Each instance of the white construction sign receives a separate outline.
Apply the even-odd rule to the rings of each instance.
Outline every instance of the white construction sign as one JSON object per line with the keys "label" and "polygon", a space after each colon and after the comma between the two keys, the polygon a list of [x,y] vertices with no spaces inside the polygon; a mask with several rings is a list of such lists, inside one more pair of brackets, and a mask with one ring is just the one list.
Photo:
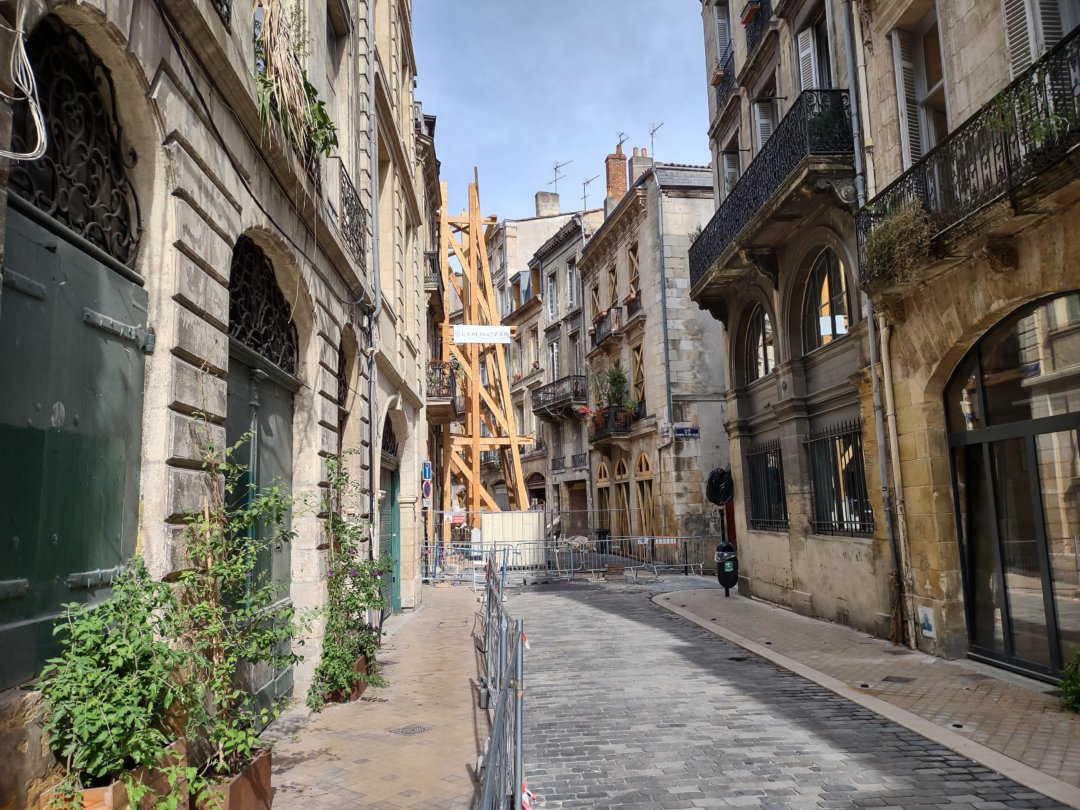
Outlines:
{"label": "white construction sign", "polygon": [[511,330],[510,326],[490,325],[453,325],[453,343],[458,344],[511,344]]}

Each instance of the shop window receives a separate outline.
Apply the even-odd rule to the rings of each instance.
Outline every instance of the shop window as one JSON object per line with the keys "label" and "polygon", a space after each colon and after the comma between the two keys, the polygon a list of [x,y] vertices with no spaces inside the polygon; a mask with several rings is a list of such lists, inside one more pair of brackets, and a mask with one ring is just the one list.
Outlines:
{"label": "shop window", "polygon": [[804,347],[807,352],[830,343],[849,332],[849,305],[846,287],[845,269],[834,251],[826,249],[817,257],[810,275],[804,313]]}

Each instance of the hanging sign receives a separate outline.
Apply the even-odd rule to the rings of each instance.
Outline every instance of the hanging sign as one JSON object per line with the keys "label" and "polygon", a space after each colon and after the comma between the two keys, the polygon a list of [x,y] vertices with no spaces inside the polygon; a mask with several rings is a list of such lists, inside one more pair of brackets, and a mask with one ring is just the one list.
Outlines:
{"label": "hanging sign", "polygon": [[458,344],[511,344],[511,330],[510,326],[490,325],[453,325],[453,343]]}

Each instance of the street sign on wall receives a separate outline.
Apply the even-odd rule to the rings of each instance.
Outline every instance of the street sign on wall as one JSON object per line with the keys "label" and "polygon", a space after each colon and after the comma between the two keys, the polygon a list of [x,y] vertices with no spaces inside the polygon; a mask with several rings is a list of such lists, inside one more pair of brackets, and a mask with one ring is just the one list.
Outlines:
{"label": "street sign on wall", "polygon": [[422,464],[422,481],[430,481],[432,478],[432,464],[430,460],[425,460]]}
{"label": "street sign on wall", "polygon": [[674,430],[675,439],[677,440],[700,439],[700,429],[696,427],[676,427]]}
{"label": "street sign on wall", "polygon": [[488,325],[453,325],[453,343],[458,344],[511,344],[511,330],[510,326]]}

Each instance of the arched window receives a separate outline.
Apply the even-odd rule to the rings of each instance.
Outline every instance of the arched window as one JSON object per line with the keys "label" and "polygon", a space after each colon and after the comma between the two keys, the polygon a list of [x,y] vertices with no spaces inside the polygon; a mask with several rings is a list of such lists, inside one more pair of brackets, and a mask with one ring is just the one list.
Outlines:
{"label": "arched window", "polygon": [[635,480],[638,504],[637,521],[638,533],[644,536],[654,536],[656,523],[654,513],[653,480],[653,473],[649,456],[643,452],[638,457],[635,464]]}
{"label": "arched window", "polygon": [[616,462],[614,478],[615,482],[614,489],[615,498],[613,520],[613,535],[617,537],[627,537],[631,531],[630,489],[629,470],[625,459],[620,459]]}
{"label": "arched window", "polygon": [[757,305],[751,315],[748,327],[746,349],[746,382],[748,383],[766,376],[774,370],[775,364],[774,338],[770,319],[763,306]]}
{"label": "arched window", "polygon": [[229,335],[278,368],[293,376],[297,374],[298,346],[298,333],[292,318],[291,307],[277,284],[271,263],[262,250],[249,237],[241,237],[237,242],[233,255],[231,268],[230,293]]}
{"label": "arched window", "polygon": [[847,293],[845,270],[836,253],[827,247],[817,258],[810,275],[804,309],[804,349],[808,352],[830,343],[848,332],[850,311]]}

